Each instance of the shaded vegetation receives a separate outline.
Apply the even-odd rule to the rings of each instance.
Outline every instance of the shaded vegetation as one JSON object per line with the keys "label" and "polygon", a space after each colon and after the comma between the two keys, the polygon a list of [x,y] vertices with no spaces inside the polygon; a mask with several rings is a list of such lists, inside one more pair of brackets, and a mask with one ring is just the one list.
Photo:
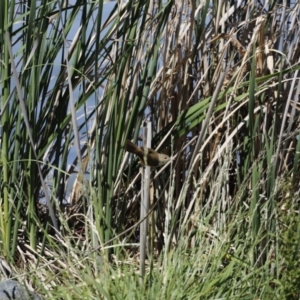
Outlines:
{"label": "shaded vegetation", "polygon": [[[300,7],[298,2],[266,1],[190,1],[149,2],[141,1],[112,3],[77,1],[41,1],[24,2],[4,1],[0,3],[1,136],[0,209],[1,274],[27,281],[48,299],[228,299],[298,299],[299,257],[299,156],[300,150],[299,127],[299,27]],[[144,123],[150,121],[153,133],[152,147],[174,158],[163,170],[153,169],[151,175],[149,226],[145,275],[139,277],[140,205],[142,179],[137,161],[124,151],[124,144],[128,138],[141,146]],[[110,14],[103,18],[106,9]]]}

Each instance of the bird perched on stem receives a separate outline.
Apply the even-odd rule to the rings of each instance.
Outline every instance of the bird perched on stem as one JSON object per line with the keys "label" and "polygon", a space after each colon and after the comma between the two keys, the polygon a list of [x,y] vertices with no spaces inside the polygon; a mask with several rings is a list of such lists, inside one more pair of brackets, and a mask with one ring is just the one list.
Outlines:
{"label": "bird perched on stem", "polygon": [[131,141],[127,140],[125,146],[125,150],[130,153],[133,153],[137,155],[139,159],[141,164],[145,166],[155,167],[163,165],[170,161],[170,157],[167,155],[159,153],[153,149],[144,147],[140,147],[131,142]]}

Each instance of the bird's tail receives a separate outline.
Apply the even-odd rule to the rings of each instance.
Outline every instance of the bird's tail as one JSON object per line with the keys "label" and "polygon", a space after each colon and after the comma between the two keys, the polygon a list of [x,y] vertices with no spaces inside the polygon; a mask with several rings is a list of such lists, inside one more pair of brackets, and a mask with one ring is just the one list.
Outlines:
{"label": "bird's tail", "polygon": [[127,139],[125,146],[125,150],[128,152],[136,154],[139,154],[140,150],[140,148],[136,145],[130,141],[128,140]]}

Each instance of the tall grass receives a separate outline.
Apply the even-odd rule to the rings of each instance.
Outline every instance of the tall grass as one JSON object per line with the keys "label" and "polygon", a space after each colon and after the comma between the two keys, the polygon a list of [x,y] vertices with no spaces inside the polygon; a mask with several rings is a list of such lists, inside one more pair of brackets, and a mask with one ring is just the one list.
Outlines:
{"label": "tall grass", "polygon": [[[264,2],[177,1],[161,2],[132,1],[115,3],[108,17],[104,19],[105,3],[78,1],[73,3],[41,0],[24,3],[2,1],[0,5],[1,71],[1,170],[0,225],[1,255],[6,263],[6,276],[27,279],[47,297],[68,299],[137,298],[197,299],[232,298],[242,299],[286,297],[297,298],[300,292],[293,280],[299,278],[298,257],[299,230],[297,225],[299,204],[299,50],[299,3],[278,1]],[[141,285],[137,270],[139,263],[139,205],[141,180],[137,161],[124,152],[124,142],[129,138],[140,144],[142,124],[149,119],[153,125],[153,147],[172,156],[173,160],[163,171],[153,170],[150,191],[150,226],[147,251],[146,272]]]}

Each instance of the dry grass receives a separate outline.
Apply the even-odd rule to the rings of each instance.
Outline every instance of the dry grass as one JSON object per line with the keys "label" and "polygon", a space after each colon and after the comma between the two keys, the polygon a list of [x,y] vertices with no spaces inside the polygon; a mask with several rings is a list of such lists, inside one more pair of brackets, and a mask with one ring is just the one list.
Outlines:
{"label": "dry grass", "polygon": [[[232,5],[218,1],[132,2],[116,4],[107,20],[102,20],[102,3],[68,5],[48,4],[43,0],[37,10],[32,6],[24,6],[22,13],[15,7],[7,8],[7,18],[0,29],[5,32],[9,23],[16,24],[17,16],[24,22],[19,31],[15,24],[1,41],[5,46],[1,51],[2,63],[2,122],[3,134],[1,149],[2,159],[0,233],[4,258],[10,265],[10,276],[22,274],[49,297],[69,299],[83,298],[90,299],[117,298],[118,291],[123,299],[152,298],[159,294],[166,299],[207,299],[222,297],[263,298],[281,295],[295,297],[300,294],[290,278],[299,278],[295,268],[285,276],[279,275],[282,269],[289,270],[292,261],[299,261],[297,251],[291,250],[294,260],[286,254],[296,245],[290,235],[292,231],[299,237],[298,230],[294,226],[299,204],[299,51],[299,4],[293,2],[284,7],[283,2],[235,1]],[[141,127],[146,120],[151,120],[153,133],[152,146],[175,158],[163,169],[151,173],[148,258],[143,286],[137,274],[139,258],[140,187],[141,179],[136,161],[124,153],[124,143],[129,138],[140,144],[142,134]],[[70,195],[66,195],[66,186],[75,169],[79,172]],[[48,196],[47,208],[41,213],[39,202],[41,193]],[[70,149],[77,151],[73,167],[68,167]],[[18,68],[13,72],[7,67],[13,59]],[[52,67],[59,60],[59,73],[54,75]],[[70,27],[77,31],[69,44]],[[87,21],[78,27],[77,18]],[[24,47],[15,51],[19,40]]]}

